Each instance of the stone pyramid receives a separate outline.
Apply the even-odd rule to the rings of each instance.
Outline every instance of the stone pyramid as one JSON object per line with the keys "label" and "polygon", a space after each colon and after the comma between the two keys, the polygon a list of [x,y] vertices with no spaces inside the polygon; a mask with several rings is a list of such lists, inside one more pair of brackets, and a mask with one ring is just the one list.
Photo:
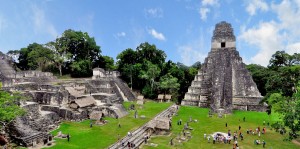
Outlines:
{"label": "stone pyramid", "polygon": [[216,24],[211,43],[211,49],[201,68],[196,75],[183,100],[181,105],[186,105],[204,107],[210,107],[213,112],[220,113],[230,113],[234,109],[244,110],[264,111],[266,107],[260,104],[262,97],[256,85],[247,69],[246,69],[241,57],[240,57],[235,45],[236,39],[230,24],[224,21]]}

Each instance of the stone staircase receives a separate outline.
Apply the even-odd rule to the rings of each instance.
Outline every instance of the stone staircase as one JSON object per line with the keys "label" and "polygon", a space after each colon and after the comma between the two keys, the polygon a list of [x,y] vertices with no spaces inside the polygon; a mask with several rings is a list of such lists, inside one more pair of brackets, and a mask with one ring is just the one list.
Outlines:
{"label": "stone staircase", "polygon": [[14,76],[16,72],[12,67],[9,62],[10,61],[9,57],[2,55],[0,55],[0,79],[5,79],[14,77]]}
{"label": "stone staircase", "polygon": [[112,110],[117,114],[118,118],[120,118],[126,116],[128,113],[122,104],[114,104],[113,106],[115,107],[110,109]]}
{"label": "stone staircase", "polygon": [[122,91],[129,101],[132,101],[136,99],[135,95],[133,94],[131,90],[126,83],[122,82],[124,81],[119,78],[113,78],[115,82],[120,89]]}
{"label": "stone staircase", "polygon": [[[131,147],[130,149],[135,149],[142,145],[144,141],[144,137],[147,135],[149,135],[147,131],[148,129],[147,127],[151,120],[145,124],[137,129],[133,131],[131,136],[128,136],[128,135],[124,137],[119,141],[115,143],[108,147],[108,149],[129,149],[129,147],[127,145],[128,142],[134,143],[135,147]],[[176,105],[173,105],[169,107],[169,108],[158,114],[153,119],[164,117],[168,117],[169,119],[169,115],[173,115],[177,110]],[[173,110],[176,109],[176,111]]]}

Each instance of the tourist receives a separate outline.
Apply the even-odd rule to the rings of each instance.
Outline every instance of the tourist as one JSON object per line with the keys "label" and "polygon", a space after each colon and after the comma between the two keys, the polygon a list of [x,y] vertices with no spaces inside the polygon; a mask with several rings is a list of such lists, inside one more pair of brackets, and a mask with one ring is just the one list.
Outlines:
{"label": "tourist", "polygon": [[118,134],[118,138],[117,136],[118,141],[120,141],[120,134]]}
{"label": "tourist", "polygon": [[206,139],[206,134],[204,134],[204,139]]}
{"label": "tourist", "polygon": [[240,135],[241,141],[243,141],[243,134],[241,132]]}
{"label": "tourist", "polygon": [[175,145],[173,143],[173,138],[171,138],[170,143],[171,146]]}
{"label": "tourist", "polygon": [[67,137],[68,143],[70,140],[70,136],[68,132]]}
{"label": "tourist", "polygon": [[260,132],[259,130],[258,135],[260,138]]}
{"label": "tourist", "polygon": [[121,127],[121,125],[119,121],[118,126],[120,129]]}
{"label": "tourist", "polygon": [[262,144],[263,144],[263,148],[265,148],[266,143],[263,139]]}
{"label": "tourist", "polygon": [[129,141],[127,144],[128,149],[129,148],[131,148],[131,143]]}
{"label": "tourist", "polygon": [[231,137],[229,136],[227,136],[228,143],[229,145],[231,141]]}
{"label": "tourist", "polygon": [[92,119],[90,122],[90,128],[93,126]]}
{"label": "tourist", "polygon": [[214,135],[213,138],[213,144],[215,144],[216,139],[216,135]]}
{"label": "tourist", "polygon": [[223,137],[224,144],[228,143],[227,142],[227,138],[225,136],[221,136]]}
{"label": "tourist", "polygon": [[137,116],[137,109],[136,111],[135,109],[134,118],[137,118],[138,114]]}
{"label": "tourist", "polygon": [[249,129],[248,128],[246,132],[247,132],[248,135],[249,133]]}
{"label": "tourist", "polygon": [[182,120],[180,118],[179,123],[180,126],[182,124]]}
{"label": "tourist", "polygon": [[256,139],[255,142],[256,145],[259,145],[260,144],[260,140]]}
{"label": "tourist", "polygon": [[241,128],[241,126],[239,126],[239,131]]}
{"label": "tourist", "polygon": [[227,121],[225,125],[227,128]]}
{"label": "tourist", "polygon": [[148,138],[145,134],[144,139],[146,145],[147,143],[147,138]]}
{"label": "tourist", "polygon": [[210,142],[210,138],[209,134],[207,138],[208,142],[209,144]]}
{"label": "tourist", "polygon": [[234,132],[233,139],[234,140],[236,141],[237,140],[237,136],[236,132]]}

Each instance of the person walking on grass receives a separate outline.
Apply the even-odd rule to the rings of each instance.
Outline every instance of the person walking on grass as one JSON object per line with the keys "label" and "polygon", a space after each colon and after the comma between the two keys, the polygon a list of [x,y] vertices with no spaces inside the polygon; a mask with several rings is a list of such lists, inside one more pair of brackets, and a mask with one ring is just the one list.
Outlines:
{"label": "person walking on grass", "polygon": [[263,139],[262,144],[263,144],[263,148],[265,148],[266,143]]}
{"label": "person walking on grass", "polygon": [[68,143],[70,140],[70,136],[68,132],[67,137]]}

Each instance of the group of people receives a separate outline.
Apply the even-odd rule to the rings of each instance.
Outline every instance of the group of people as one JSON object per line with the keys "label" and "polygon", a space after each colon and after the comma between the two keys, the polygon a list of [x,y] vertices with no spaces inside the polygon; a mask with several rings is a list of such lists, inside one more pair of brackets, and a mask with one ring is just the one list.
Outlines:
{"label": "group of people", "polygon": [[[135,148],[135,144],[132,142],[128,141],[126,145],[129,149],[131,148]],[[126,146],[125,145],[124,141],[123,143],[122,141],[122,147]]]}
{"label": "group of people", "polygon": [[259,128],[258,126],[255,130],[254,132],[251,128],[249,129],[247,129],[247,134],[252,134],[253,135],[258,134],[259,138],[262,132],[263,135],[264,134],[266,133],[266,129],[264,126],[261,132],[260,126]]}
{"label": "group of people", "polygon": [[258,145],[262,144],[264,149],[266,144],[266,143],[263,139],[262,143],[260,140],[256,139],[255,141],[254,139],[254,144]]}

